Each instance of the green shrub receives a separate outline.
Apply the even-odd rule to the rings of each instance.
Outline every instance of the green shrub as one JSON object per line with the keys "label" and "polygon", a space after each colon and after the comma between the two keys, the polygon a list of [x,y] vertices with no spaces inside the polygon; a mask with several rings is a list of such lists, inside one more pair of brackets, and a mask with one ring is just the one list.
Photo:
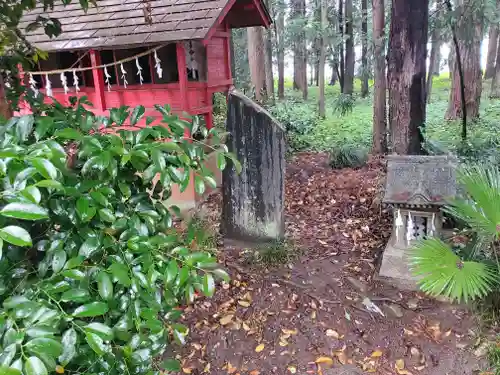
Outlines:
{"label": "green shrub", "polygon": [[355,103],[355,100],[353,95],[345,94],[340,94],[337,98],[334,103],[334,110],[333,108],[334,113],[339,113],[342,117],[347,115],[353,112],[354,107]]}
{"label": "green shrub", "polygon": [[[96,117],[83,106],[91,104],[84,98],[71,98],[71,106],[65,107],[56,102],[50,105],[32,102],[36,114],[12,118],[0,126],[0,173],[2,177],[0,220],[0,332],[2,343],[0,354],[0,373],[35,375],[51,373],[108,374],[159,374],[160,369],[153,359],[163,353],[167,344],[173,340],[183,344],[189,328],[176,322],[182,312],[179,306],[193,301],[197,292],[212,297],[216,278],[228,279],[227,273],[220,268],[211,254],[194,246],[191,238],[177,235],[172,229],[173,215],[178,214],[178,208],[164,206],[163,201],[169,197],[174,183],[186,190],[192,170],[197,193],[202,193],[206,184],[215,185],[213,175],[202,166],[207,155],[201,142],[184,139],[185,129],[194,126],[171,114],[168,107],[155,106],[165,126],[146,127],[136,131],[96,131],[128,123],[133,126],[143,117],[146,108],[139,106],[130,111],[127,107],[111,109],[109,117]],[[211,145],[221,160],[229,156],[218,144],[216,131],[211,131]],[[167,360],[160,366],[169,371],[179,370],[176,360]]]}
{"label": "green shrub", "polygon": [[436,238],[429,238],[422,241],[417,245],[411,259],[411,266],[416,276],[422,277],[419,283],[421,289],[434,296],[442,295],[454,300],[467,301],[485,297],[498,286],[500,271],[499,255],[500,223],[500,171],[494,167],[467,166],[461,172],[459,178],[465,192],[465,196],[457,198],[449,203],[444,210],[452,218],[464,226],[467,240],[466,244],[453,245]]}
{"label": "green shrub", "polygon": [[335,148],[330,152],[329,159],[329,163],[331,167],[335,169],[350,168],[359,168],[365,165],[368,159],[368,153],[366,149],[351,145],[344,145]]}

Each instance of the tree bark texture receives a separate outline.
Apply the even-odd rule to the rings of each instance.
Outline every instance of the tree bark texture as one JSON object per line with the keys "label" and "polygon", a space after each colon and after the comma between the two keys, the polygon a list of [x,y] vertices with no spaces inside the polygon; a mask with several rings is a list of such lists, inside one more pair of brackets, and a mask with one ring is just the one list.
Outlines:
{"label": "tree bark texture", "polygon": [[320,0],[320,23],[321,27],[320,50],[320,55],[318,72],[319,94],[319,113],[320,117],[325,118],[326,114],[325,105],[325,74],[326,52],[327,39],[326,30],[327,23],[326,6],[325,2],[328,0]]}
{"label": "tree bark texture", "polygon": [[273,65],[272,42],[272,38],[271,29],[264,31],[265,33],[265,79],[266,85],[267,99],[272,103],[274,103],[274,84]]}
{"label": "tree bark texture", "polygon": [[420,154],[422,150],[422,135],[419,127],[424,126],[426,105],[425,97],[428,16],[429,0],[414,1],[402,0],[392,0],[391,19],[388,58],[389,104],[389,122],[391,134],[392,151],[398,154]]}
{"label": "tree bark texture", "polygon": [[284,87],[285,79],[284,75],[285,61],[285,47],[284,43],[285,23],[285,6],[284,1],[280,0],[278,3],[277,10],[278,13],[275,28],[276,26],[277,52],[278,78],[278,99],[284,99]]}
{"label": "tree bark texture", "polygon": [[[480,47],[482,36],[482,12],[475,7],[465,6],[459,14],[463,15],[458,20],[456,27],[459,48],[461,56],[461,63],[464,76],[465,88],[465,98],[467,118],[473,120],[479,118],[479,110],[482,87],[482,81],[480,59]],[[449,103],[445,118],[448,119],[458,119],[462,117],[462,112],[460,76],[458,69],[458,64],[454,63]]]}
{"label": "tree bark texture", "polygon": [[487,57],[485,73],[485,79],[493,78],[495,74],[495,67],[497,55],[498,38],[499,32],[498,25],[491,25],[489,30],[489,34],[488,38],[489,38],[488,44]]}
{"label": "tree bark texture", "polygon": [[369,81],[368,62],[368,23],[367,16],[368,18],[367,7],[367,0],[361,0],[362,10],[361,36],[362,45],[361,68],[362,72],[361,87],[361,95],[363,98],[367,96],[369,92],[368,79]]}
{"label": "tree bark texture", "polygon": [[344,90],[344,94],[352,95],[354,90],[354,78],[355,62],[354,45],[353,22],[353,5],[352,0],[345,0],[345,32],[346,36],[345,47],[345,67]]}
{"label": "tree bark texture", "polygon": [[372,154],[383,154],[387,152],[386,135],[387,130],[386,119],[386,76],[385,72],[386,68],[385,57],[385,15],[384,0],[372,0],[372,11],[374,63],[374,76],[373,127]]}
{"label": "tree bark texture", "polygon": [[248,47],[248,53],[250,72],[252,86],[254,87],[256,100],[261,102],[265,100],[267,96],[266,86],[265,61],[265,47],[262,27],[252,27],[247,29]]}
{"label": "tree bark texture", "polygon": [[344,93],[345,64],[344,47],[344,24],[343,9],[344,5],[343,0],[338,0],[338,28],[339,36],[341,40],[338,47],[339,61],[339,70],[338,74],[341,92]]}
{"label": "tree bark texture", "polygon": [[[307,51],[305,29],[305,25],[293,36],[294,42],[293,41],[294,64],[294,89],[302,90],[303,98],[307,100],[308,93],[307,70]],[[306,21],[305,17],[306,13],[306,9],[305,0],[292,0],[291,4],[292,6],[292,19],[299,23],[305,23]]]}
{"label": "tree bark texture", "polygon": [[434,28],[432,35],[432,40],[430,57],[429,66],[429,70],[426,85],[426,93],[427,103],[430,103],[432,88],[433,79],[434,73],[436,69],[436,65],[439,65],[439,61],[440,49],[441,45],[437,28]]}
{"label": "tree bark texture", "polygon": [[497,48],[497,53],[496,58],[494,75],[492,80],[491,87],[490,97],[495,98],[500,98],[500,48]]}

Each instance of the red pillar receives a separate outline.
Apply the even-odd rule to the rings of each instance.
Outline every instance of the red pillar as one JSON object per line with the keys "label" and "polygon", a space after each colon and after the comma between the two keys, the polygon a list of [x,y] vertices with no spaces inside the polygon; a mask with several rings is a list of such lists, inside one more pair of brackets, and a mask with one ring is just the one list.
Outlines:
{"label": "red pillar", "polygon": [[[185,48],[183,43],[179,42],[176,45],[177,60],[179,80],[179,86],[181,102],[181,111],[190,112],[190,105],[188,95],[188,84],[187,69]],[[185,137],[188,138],[191,136],[189,129],[186,128],[185,133]]]}
{"label": "red pillar", "polygon": [[100,54],[94,50],[90,50],[90,57],[92,68],[93,78],[96,95],[95,103],[94,104],[97,109],[103,112],[107,109],[106,106],[104,92],[104,77],[102,69],[95,68],[101,64]]}

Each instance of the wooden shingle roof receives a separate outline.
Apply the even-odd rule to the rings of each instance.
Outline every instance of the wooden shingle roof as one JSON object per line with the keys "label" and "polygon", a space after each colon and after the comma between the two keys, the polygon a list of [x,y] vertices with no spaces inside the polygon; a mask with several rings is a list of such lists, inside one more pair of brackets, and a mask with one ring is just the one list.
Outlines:
{"label": "wooden shingle roof", "polygon": [[[97,0],[97,7],[89,7],[86,13],[77,2],[66,5],[58,4],[50,11],[44,12],[42,5],[23,15],[20,25],[22,31],[40,15],[47,17],[57,18],[62,24],[62,32],[57,38],[51,38],[45,34],[42,28],[26,34],[27,40],[42,50],[53,51],[87,49],[94,48],[99,49],[140,45],[155,44],[186,40],[204,39],[214,25],[227,15],[229,9],[239,2],[243,3],[256,2],[254,0],[150,0],[153,21],[152,25],[146,24],[141,0]],[[265,25],[270,19],[263,22],[261,18],[243,26]],[[270,18],[262,0],[258,0],[258,6],[265,10],[265,16]]]}

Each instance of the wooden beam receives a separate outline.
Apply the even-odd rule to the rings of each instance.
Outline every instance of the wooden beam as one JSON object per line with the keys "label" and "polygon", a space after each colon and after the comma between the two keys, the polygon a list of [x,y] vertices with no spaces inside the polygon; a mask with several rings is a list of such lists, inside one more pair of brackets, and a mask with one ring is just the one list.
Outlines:
{"label": "wooden beam", "polygon": [[102,68],[101,70],[94,67],[101,65],[100,53],[94,50],[90,50],[90,54],[91,66],[93,67],[92,71],[94,84],[96,95],[94,106],[101,111],[105,111],[107,109],[106,107],[104,89],[104,80]]}
{"label": "wooden beam", "polygon": [[253,0],[253,2],[259,13],[263,21],[266,28],[269,28],[271,23],[270,22],[268,17],[262,5],[260,0]]}
{"label": "wooden beam", "polygon": [[219,15],[214,23],[211,27],[203,40],[203,45],[207,45],[209,41],[214,35],[217,30],[218,26],[222,23],[230,10],[234,4],[235,4],[236,0],[229,0],[228,2]]}
{"label": "wooden beam", "polygon": [[190,108],[189,104],[187,87],[188,87],[187,67],[186,62],[186,56],[184,44],[179,41],[176,45],[177,63],[178,67],[179,85],[181,98],[182,110],[186,111],[188,112]]}

